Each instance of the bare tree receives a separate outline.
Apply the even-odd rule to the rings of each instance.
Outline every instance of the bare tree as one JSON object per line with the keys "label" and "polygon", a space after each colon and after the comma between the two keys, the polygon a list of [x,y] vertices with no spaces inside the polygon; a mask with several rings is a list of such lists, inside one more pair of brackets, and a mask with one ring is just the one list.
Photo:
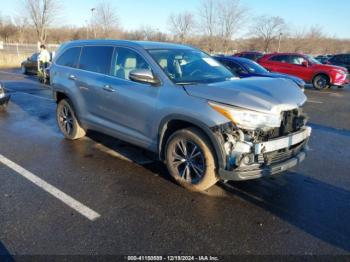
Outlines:
{"label": "bare tree", "polygon": [[104,1],[100,1],[96,8],[96,13],[92,21],[94,28],[102,29],[100,31],[100,36],[103,37],[111,37],[118,29],[118,21],[119,21],[115,7],[109,2]]}
{"label": "bare tree", "polygon": [[171,14],[168,21],[169,27],[169,28],[174,35],[179,39],[181,43],[185,42],[188,36],[193,30],[195,23],[194,18],[192,14],[188,12],[186,12],[182,14]]}
{"label": "bare tree", "polygon": [[54,22],[58,15],[60,11],[60,7],[58,1],[59,0],[22,0],[23,6],[23,12],[27,15],[29,20],[35,28],[36,33],[38,41],[45,44],[47,37],[47,33],[48,29]]}
{"label": "bare tree", "polygon": [[6,42],[8,42],[9,38],[17,33],[17,28],[12,22],[10,18],[5,19],[1,17],[0,18],[0,37]]}
{"label": "bare tree", "polygon": [[227,51],[227,45],[230,40],[232,40],[233,36],[241,29],[242,25],[246,20],[246,16],[248,12],[248,9],[242,6],[239,0],[222,0],[218,2],[217,7],[218,22],[220,31],[220,35],[223,39],[224,50]]}
{"label": "bare tree", "polygon": [[270,48],[272,43],[279,37],[284,30],[286,30],[286,24],[283,18],[279,17],[260,16],[262,17],[256,17],[256,21],[253,26],[251,30],[251,32],[253,35],[262,39],[264,44],[264,52],[268,52]]}
{"label": "bare tree", "polygon": [[207,36],[209,41],[209,51],[211,51],[215,48],[213,39],[217,31],[218,24],[216,10],[216,5],[214,0],[202,0],[198,10],[199,10],[198,14],[200,19],[200,24],[199,26],[201,31],[204,32],[205,36]]}

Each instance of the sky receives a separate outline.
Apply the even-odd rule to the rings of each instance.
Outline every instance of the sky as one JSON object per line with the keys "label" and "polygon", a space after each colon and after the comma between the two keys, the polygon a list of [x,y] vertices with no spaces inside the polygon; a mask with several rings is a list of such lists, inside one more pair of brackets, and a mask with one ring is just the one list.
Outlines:
{"label": "sky", "polygon": [[[253,21],[254,17],[262,15],[279,16],[285,19],[290,28],[301,30],[305,29],[313,25],[318,25],[330,36],[334,36],[340,38],[350,38],[350,0],[241,0],[241,3],[249,9],[249,21]],[[124,30],[131,30],[139,28],[142,26],[149,26],[164,32],[168,31],[167,21],[170,14],[186,11],[198,13],[198,8],[201,0],[108,0],[115,8],[120,21],[121,25]],[[91,15],[90,9],[96,6],[98,2],[104,0],[61,0],[62,10],[62,15],[64,18],[62,25],[71,25],[82,26],[90,19]],[[15,17],[20,9],[21,0],[1,0],[1,4],[0,15],[11,16]],[[243,36],[248,30],[242,30],[240,34]]]}

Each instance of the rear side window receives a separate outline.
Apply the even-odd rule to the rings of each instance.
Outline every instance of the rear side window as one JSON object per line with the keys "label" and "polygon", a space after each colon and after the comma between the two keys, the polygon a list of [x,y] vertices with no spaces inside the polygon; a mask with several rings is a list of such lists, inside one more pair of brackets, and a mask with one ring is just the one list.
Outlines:
{"label": "rear side window", "polygon": [[63,66],[65,66],[75,68],[77,67],[77,65],[81,50],[81,47],[74,47],[67,50],[57,59],[56,64]]}
{"label": "rear side window", "polygon": [[86,46],[88,47],[83,47],[82,53],[80,58],[79,67],[80,69],[93,72],[104,74],[109,74],[110,72],[110,68],[112,56],[114,48],[111,46]]}
{"label": "rear side window", "polygon": [[271,61],[279,62],[284,63],[288,63],[289,58],[288,57],[287,55],[276,55],[278,56],[274,56],[269,59]]}

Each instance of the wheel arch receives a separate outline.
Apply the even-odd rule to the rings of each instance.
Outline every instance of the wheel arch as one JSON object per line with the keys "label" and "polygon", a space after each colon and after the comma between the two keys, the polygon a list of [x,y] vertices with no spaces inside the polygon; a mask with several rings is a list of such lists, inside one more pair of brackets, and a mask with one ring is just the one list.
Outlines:
{"label": "wheel arch", "polygon": [[53,94],[55,102],[58,104],[61,100],[66,99],[67,99],[71,100],[69,96],[64,92],[59,90],[56,91],[55,90]]}
{"label": "wheel arch", "polygon": [[207,125],[200,121],[196,119],[187,116],[179,115],[167,117],[162,120],[159,128],[158,135],[158,154],[161,161],[165,161],[165,146],[167,141],[172,134],[177,131],[186,128],[193,127],[198,129],[204,133],[209,140],[214,151],[214,157],[217,164],[218,169],[224,168],[226,164],[226,160],[224,156],[224,150],[222,146],[218,137],[214,133]]}
{"label": "wheel arch", "polygon": [[322,75],[326,76],[329,80],[330,85],[331,84],[333,80],[332,79],[331,75],[328,73],[324,71],[318,71],[320,72],[316,72],[313,76],[311,82],[312,84],[314,80],[317,76]]}

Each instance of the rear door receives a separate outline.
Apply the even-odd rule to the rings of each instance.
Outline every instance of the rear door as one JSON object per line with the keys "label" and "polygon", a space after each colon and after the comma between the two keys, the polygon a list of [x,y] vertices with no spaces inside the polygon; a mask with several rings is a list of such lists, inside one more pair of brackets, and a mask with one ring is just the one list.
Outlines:
{"label": "rear door", "polygon": [[106,125],[104,121],[105,119],[106,121],[105,108],[106,99],[104,93],[105,86],[107,85],[106,80],[109,74],[114,47],[112,46],[100,46],[96,45],[92,46],[84,46],[81,53],[78,67],[79,69],[73,77],[72,81],[75,81],[76,87],[79,92],[82,99],[82,104],[84,104],[85,117],[91,122],[98,125]]}
{"label": "rear door", "polygon": [[263,66],[272,72],[284,73],[289,74],[290,72],[289,57],[288,55],[276,55],[271,57],[265,62],[261,64],[263,65]]}

